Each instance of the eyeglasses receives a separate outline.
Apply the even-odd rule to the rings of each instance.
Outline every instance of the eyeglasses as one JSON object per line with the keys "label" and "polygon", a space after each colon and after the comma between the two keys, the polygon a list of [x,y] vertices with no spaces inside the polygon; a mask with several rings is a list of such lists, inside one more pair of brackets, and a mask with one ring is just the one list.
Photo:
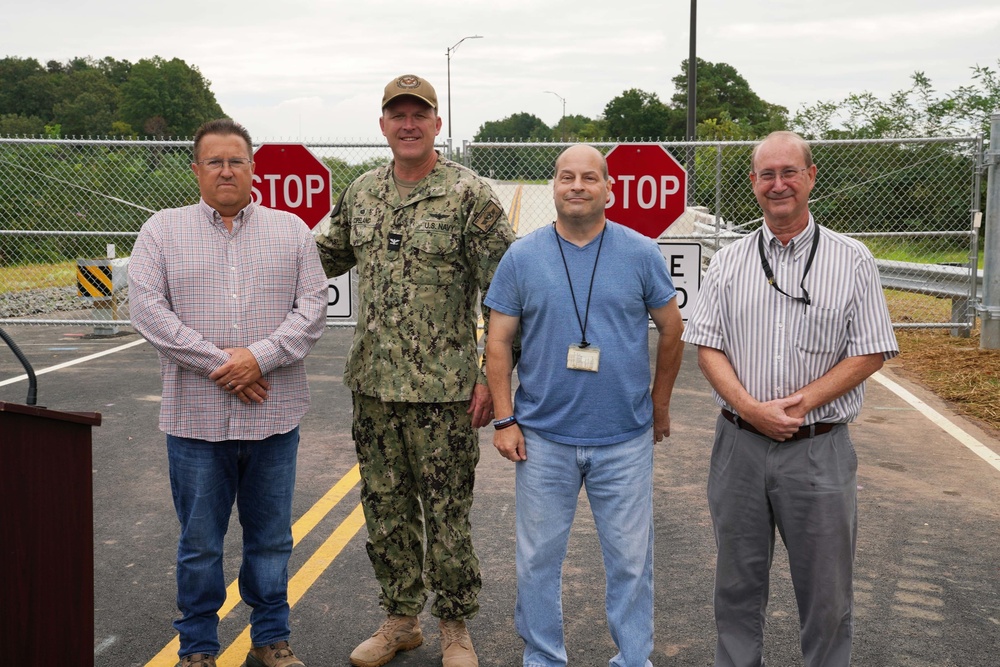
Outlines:
{"label": "eyeglasses", "polygon": [[794,168],[788,167],[777,172],[773,170],[766,170],[758,172],[753,172],[759,181],[766,183],[774,182],[779,175],[784,182],[792,182],[798,179],[801,173],[809,169],[808,167],[798,168]]}
{"label": "eyeglasses", "polygon": [[227,159],[217,158],[206,159],[208,160],[197,161],[196,164],[200,164],[210,171],[221,171],[227,162],[230,169],[234,171],[240,171],[250,168],[251,160],[247,158],[231,158]]}

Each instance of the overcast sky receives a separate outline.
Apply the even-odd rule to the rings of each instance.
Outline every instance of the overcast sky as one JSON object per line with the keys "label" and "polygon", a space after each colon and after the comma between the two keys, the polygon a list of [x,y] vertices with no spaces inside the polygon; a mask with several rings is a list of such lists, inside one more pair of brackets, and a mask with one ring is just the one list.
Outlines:
{"label": "overcast sky", "polygon": [[[382,140],[378,125],[382,88],[396,75],[412,72],[427,78],[438,90],[443,139],[449,135],[446,50],[468,35],[484,37],[465,41],[451,55],[451,125],[455,144],[472,137],[483,122],[524,111],[554,126],[561,116],[564,98],[566,113],[598,117],[609,100],[632,87],[655,93],[666,103],[674,93],[673,81],[689,51],[690,2],[681,0],[573,0],[564,3],[541,0],[395,0],[249,0],[233,3],[175,0],[169,3],[124,2],[115,0],[23,2],[6,0],[0,30],[0,55],[64,61],[76,56],[109,57],[134,61],[147,57],[180,58],[201,70],[226,113],[249,128],[255,140]],[[972,65],[996,67],[1000,52],[1000,3],[996,0],[767,1],[704,0],[698,5],[697,52],[702,60],[732,64],[763,99],[794,111],[804,105],[868,90],[882,97],[908,86],[914,70],[924,71],[942,94],[971,82]]]}

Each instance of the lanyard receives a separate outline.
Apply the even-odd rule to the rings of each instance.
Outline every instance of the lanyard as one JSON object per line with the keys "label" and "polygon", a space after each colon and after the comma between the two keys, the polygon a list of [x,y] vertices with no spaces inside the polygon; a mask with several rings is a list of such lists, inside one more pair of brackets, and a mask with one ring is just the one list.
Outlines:
{"label": "lanyard", "polygon": [[557,240],[557,243],[563,263],[569,285],[575,313],[581,330],[581,341],[579,345],[582,349],[587,347],[591,344],[586,340],[586,329],[589,318],[589,310],[591,299],[594,280],[603,242],[604,235],[607,229],[607,223],[602,230],[601,235],[590,282],[584,318],[581,321],[570,275],[562,246],[563,241],[555,228],[555,224],[553,224],[553,230]]}
{"label": "lanyard", "polygon": [[780,293],[807,306],[811,305],[811,299],[807,291],[804,286],[804,282],[811,268],[816,252],[818,245],[820,233],[819,225],[816,225],[810,251],[802,278],[800,282],[800,288],[805,297],[797,297],[790,295],[781,289],[777,284],[774,278],[772,270],[765,256],[763,237],[763,229],[760,230],[758,237],[758,247],[762,268],[768,283]]}

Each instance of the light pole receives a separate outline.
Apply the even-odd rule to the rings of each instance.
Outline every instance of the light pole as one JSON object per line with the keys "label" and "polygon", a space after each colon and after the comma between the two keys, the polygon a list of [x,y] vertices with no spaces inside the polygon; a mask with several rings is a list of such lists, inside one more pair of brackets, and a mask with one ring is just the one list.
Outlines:
{"label": "light pole", "polygon": [[461,43],[467,39],[477,39],[483,37],[479,35],[465,36],[446,50],[447,66],[447,87],[448,109],[448,138],[449,150],[451,150],[452,138],[451,108],[450,67],[450,59],[451,55],[458,47]]}
{"label": "light pole", "polygon": [[[561,126],[566,114],[566,99],[557,93],[553,91],[543,91],[546,93],[552,94],[561,100],[562,104],[562,115],[560,121]],[[564,142],[566,139],[565,128],[563,128],[562,137]]]}
{"label": "light pole", "polygon": [[[697,57],[696,53],[697,0],[691,0],[690,7],[689,49],[688,68],[688,86],[686,138],[689,143],[695,141],[697,124],[696,117],[697,95]],[[693,185],[696,177],[695,170],[695,158],[693,146],[689,144],[686,148],[686,170],[688,174],[688,203],[693,205],[696,189]]]}

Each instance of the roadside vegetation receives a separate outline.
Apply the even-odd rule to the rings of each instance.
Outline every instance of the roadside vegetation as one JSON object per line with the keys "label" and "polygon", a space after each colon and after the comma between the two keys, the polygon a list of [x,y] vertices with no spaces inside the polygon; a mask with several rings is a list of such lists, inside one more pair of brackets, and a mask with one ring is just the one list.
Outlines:
{"label": "roadside vegetation", "polygon": [[34,264],[15,266],[0,266],[0,294],[35,289],[74,286],[76,279],[76,261],[65,261],[53,264]]}

